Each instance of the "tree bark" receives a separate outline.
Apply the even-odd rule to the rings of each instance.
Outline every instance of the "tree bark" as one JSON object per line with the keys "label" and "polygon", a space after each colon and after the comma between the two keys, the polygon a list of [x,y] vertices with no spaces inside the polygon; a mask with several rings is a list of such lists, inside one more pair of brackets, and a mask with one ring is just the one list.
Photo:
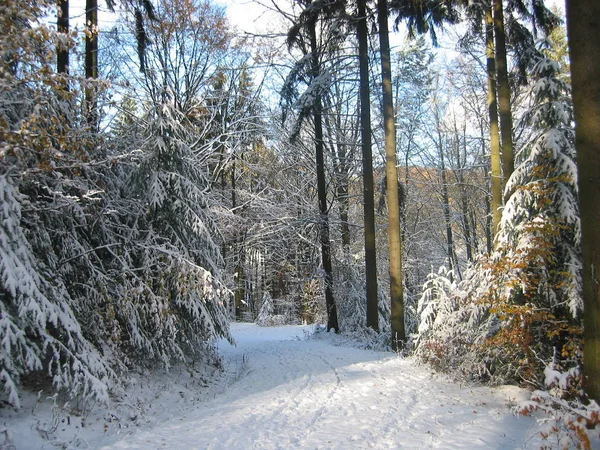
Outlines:
{"label": "tree bark", "polygon": [[377,5],[378,11],[379,35],[382,78],[383,104],[383,112],[385,136],[387,196],[389,223],[388,229],[389,245],[389,262],[391,311],[392,346],[395,350],[402,347],[405,341],[402,264],[402,249],[398,177],[396,151],[396,131],[393,101],[390,51],[388,23],[388,13],[387,0],[379,0]]}
{"label": "tree bark", "polygon": [[[339,332],[336,304],[333,296],[332,281],[331,244],[330,246],[329,226],[325,175],[322,106],[321,98],[317,95],[313,109],[313,113],[315,132],[315,143],[318,201],[319,205],[320,221],[320,240],[323,269],[325,274],[325,294],[327,314],[327,327],[328,331],[332,329]],[[313,79],[316,80],[320,75],[316,31],[316,20],[313,19],[309,26]]]}
{"label": "tree bark", "polygon": [[378,315],[378,303],[375,236],[374,187],[372,161],[371,134],[369,68],[368,55],[368,35],[366,11],[366,0],[357,0],[358,11],[357,36],[359,47],[360,103],[361,132],[362,144],[363,168],[364,229],[365,243],[366,294],[367,298],[367,326],[379,332]]}
{"label": "tree bark", "polygon": [[[512,130],[512,120],[510,100],[510,89],[508,77],[507,55],[506,48],[506,39],[504,21],[503,4],[502,0],[493,0],[493,12],[495,47],[495,59],[497,74],[497,90],[500,124],[500,132],[502,139],[502,162],[504,182],[505,184],[514,170],[514,160]],[[505,203],[511,193],[505,193]]]}
{"label": "tree bark", "polygon": [[[86,0],[86,29],[87,27],[85,46],[85,78],[94,80],[98,78],[98,0]],[[96,89],[92,86],[88,86],[85,91],[87,108],[87,120],[90,127],[95,130],[98,128],[98,111]]]}
{"label": "tree bark", "polygon": [[[58,7],[57,30],[59,33],[68,34],[70,29],[69,20],[69,0],[58,0]],[[62,46],[57,50],[57,72],[59,73],[68,74],[69,58],[69,49]]]}
{"label": "tree bark", "polygon": [[454,123],[455,141],[455,154],[457,166],[457,170],[454,170],[455,179],[460,190],[461,224],[464,238],[467,261],[472,263],[473,259],[473,236],[477,231],[471,228],[469,202],[467,185],[464,174],[467,167],[467,145],[466,122],[462,132],[462,144],[460,141],[460,136],[457,124],[455,119]]}
{"label": "tree bark", "polygon": [[576,128],[576,146],[579,175],[578,180],[581,221],[581,242],[583,257],[584,342],[584,388],[589,397],[600,402],[600,226],[600,206],[598,202],[600,195],[600,67],[597,63],[600,59],[600,41],[596,38],[600,32],[600,3],[596,0],[568,0],[566,4],[568,37],[571,66],[573,98]]}
{"label": "tree bark", "polygon": [[493,236],[497,233],[501,218],[501,208],[503,203],[502,190],[502,176],[499,129],[498,123],[497,90],[495,57],[494,38],[494,22],[491,9],[486,10],[486,39],[488,91],[488,111],[490,123],[491,170],[491,180],[492,202],[491,201]]}
{"label": "tree bark", "polygon": [[438,138],[437,147],[438,145],[438,155],[440,159],[440,173],[442,193],[442,206],[446,231],[446,243],[449,267],[449,269],[458,271],[458,267],[456,263],[452,225],[451,218],[451,212],[445,162],[444,153],[444,141],[440,129],[441,124],[438,115],[439,111],[436,111],[436,119]]}

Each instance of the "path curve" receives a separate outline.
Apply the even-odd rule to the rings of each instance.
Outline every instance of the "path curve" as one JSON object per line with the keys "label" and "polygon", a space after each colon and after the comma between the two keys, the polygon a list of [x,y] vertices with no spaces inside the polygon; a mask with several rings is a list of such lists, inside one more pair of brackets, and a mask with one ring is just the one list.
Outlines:
{"label": "path curve", "polygon": [[196,409],[148,431],[139,431],[104,449],[225,449],[229,450],[272,449],[440,449],[505,449],[536,448],[534,436],[537,425],[533,419],[513,416],[507,404],[511,395],[519,395],[519,390],[508,388],[500,389],[465,387],[446,381],[412,359],[400,359],[394,353],[368,351],[334,344],[328,336],[318,339],[307,339],[305,328],[295,327],[259,328],[252,324],[234,324],[232,330],[238,342],[236,348],[222,344],[222,352],[226,365],[239,368],[240,374],[225,391]]}

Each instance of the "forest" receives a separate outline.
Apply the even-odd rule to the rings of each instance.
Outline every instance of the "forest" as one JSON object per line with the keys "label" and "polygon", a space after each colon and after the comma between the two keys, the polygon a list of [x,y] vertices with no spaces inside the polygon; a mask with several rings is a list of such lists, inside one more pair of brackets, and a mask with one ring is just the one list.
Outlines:
{"label": "forest", "polygon": [[79,401],[108,402],[115,387],[123,384],[132,368],[167,369],[181,362],[214,358],[216,338],[233,341],[230,322],[253,322],[263,326],[322,323],[328,330],[355,336],[471,383],[514,384],[535,391],[523,415],[538,409],[561,418],[563,427],[587,448],[587,430],[600,427],[600,296],[598,273],[598,147],[600,142],[599,43],[594,41],[600,7],[594,0],[567,0],[566,11],[538,0],[278,0],[258,2],[273,20],[257,33],[240,33],[227,17],[227,5],[211,0],[84,0],[1,0],[0,7],[0,378],[2,406],[19,408],[23,392],[37,382]]}

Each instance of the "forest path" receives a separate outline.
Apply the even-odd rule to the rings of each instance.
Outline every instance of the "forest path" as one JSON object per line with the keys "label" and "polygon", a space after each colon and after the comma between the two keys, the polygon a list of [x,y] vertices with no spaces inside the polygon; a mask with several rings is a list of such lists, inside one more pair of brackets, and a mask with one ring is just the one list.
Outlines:
{"label": "forest path", "polygon": [[221,350],[226,366],[238,369],[236,379],[227,389],[212,400],[149,431],[140,431],[104,448],[109,449],[351,449],[501,449],[540,448],[535,436],[538,426],[534,419],[514,416],[507,405],[512,398],[524,396],[520,389],[507,387],[496,389],[458,385],[432,373],[431,369],[410,359],[402,359],[392,353],[363,350],[335,344],[340,339],[326,334],[320,338],[307,339],[307,327],[284,327],[262,328],[252,324],[232,324],[232,330],[238,344],[234,348],[223,342]]}

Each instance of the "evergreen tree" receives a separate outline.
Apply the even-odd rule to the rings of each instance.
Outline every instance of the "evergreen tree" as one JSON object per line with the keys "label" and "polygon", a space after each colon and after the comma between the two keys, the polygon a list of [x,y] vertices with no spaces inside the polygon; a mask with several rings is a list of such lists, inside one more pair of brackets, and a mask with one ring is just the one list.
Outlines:
{"label": "evergreen tree", "polygon": [[508,182],[506,191],[511,193],[504,211],[497,236],[496,251],[489,260],[483,256],[467,272],[443,311],[445,317],[438,330],[429,330],[429,338],[419,345],[428,359],[437,354],[444,362],[443,367],[455,366],[474,377],[503,382],[525,382],[543,386],[542,372],[546,364],[553,361],[564,368],[578,362],[582,309],[581,290],[581,257],[579,251],[579,226],[572,113],[569,96],[569,86],[558,76],[559,65],[540,51],[533,56],[530,75],[533,81],[530,87],[531,106],[524,119],[532,131],[530,140],[518,154],[518,165]]}

